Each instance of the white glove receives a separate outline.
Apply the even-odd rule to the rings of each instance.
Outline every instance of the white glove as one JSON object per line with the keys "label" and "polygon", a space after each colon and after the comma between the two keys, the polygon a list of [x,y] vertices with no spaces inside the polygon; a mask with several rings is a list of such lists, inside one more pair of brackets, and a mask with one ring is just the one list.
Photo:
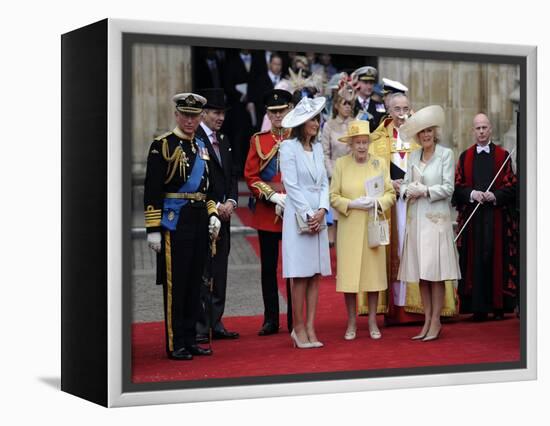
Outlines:
{"label": "white glove", "polygon": [[478,202],[482,204],[484,203],[485,199],[484,193],[481,191],[473,190],[470,195],[471,200]]}
{"label": "white glove", "polygon": [[375,203],[375,198],[366,196],[363,196],[351,201],[349,205],[349,208],[367,210],[374,207]]}
{"label": "white glove", "polygon": [[417,182],[412,182],[407,188],[407,197],[410,198],[418,198],[427,196],[428,192],[427,193],[428,189],[427,186],[421,183]]}
{"label": "white glove", "polygon": [[147,240],[149,247],[153,250],[158,253],[161,251],[161,234],[162,233],[158,232],[147,233]]}
{"label": "white glove", "polygon": [[275,212],[276,216],[283,218],[284,212],[284,208],[282,207],[278,204],[276,204],[275,207]]}
{"label": "white glove", "polygon": [[219,219],[215,216],[211,216],[209,220],[209,233],[212,238],[217,238],[219,232],[221,227],[221,223]]}
{"label": "white glove", "polygon": [[270,197],[269,200],[270,201],[277,205],[279,205],[283,210],[285,207],[286,194],[283,194],[274,192]]}
{"label": "white glove", "polygon": [[486,202],[494,203],[496,202],[496,198],[493,192],[488,191],[484,193],[484,198]]}

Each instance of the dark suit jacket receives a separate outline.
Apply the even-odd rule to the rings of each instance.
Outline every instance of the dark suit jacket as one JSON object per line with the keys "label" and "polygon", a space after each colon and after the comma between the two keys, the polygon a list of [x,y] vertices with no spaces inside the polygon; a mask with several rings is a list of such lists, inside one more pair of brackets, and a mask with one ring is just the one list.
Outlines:
{"label": "dark suit jacket", "polygon": [[193,75],[194,89],[215,88],[224,88],[224,65],[216,57],[215,61],[218,72],[218,84],[216,84],[213,73],[208,65],[206,57],[201,53],[194,64]]}
{"label": "dark suit jacket", "polygon": [[[385,114],[385,112],[378,112],[376,108],[377,105],[378,104],[371,99],[368,106],[367,111],[369,113],[373,116],[369,121],[370,125],[370,131],[371,133],[375,131],[379,125],[382,118]],[[356,116],[362,109],[361,105],[358,99],[356,99],[354,109],[354,116]]]}
{"label": "dark suit jacket", "polygon": [[261,124],[266,110],[264,103],[264,94],[270,90],[272,90],[274,87],[273,83],[267,71],[266,71],[256,76],[256,78],[251,82],[249,92],[249,99],[255,104],[256,108],[257,121]]}
{"label": "dark suit jacket", "polygon": [[248,72],[237,50],[228,53],[226,64],[224,69],[225,89],[228,99],[228,103],[231,105],[239,104],[240,102],[241,93],[235,88],[235,85],[243,83],[248,83],[248,89],[250,89],[250,83],[257,77],[257,70],[256,70],[258,62],[254,58],[254,54],[252,57],[250,70]]}
{"label": "dark suit jacket", "polygon": [[209,138],[200,124],[196,131],[196,137],[202,140],[207,148],[211,159],[209,163],[209,177],[212,181],[214,198],[216,202],[224,203],[227,199],[232,199],[238,202],[238,176],[233,165],[231,146],[228,138],[224,135],[218,132],[216,135],[220,146],[220,155],[222,160],[221,165],[218,160]]}

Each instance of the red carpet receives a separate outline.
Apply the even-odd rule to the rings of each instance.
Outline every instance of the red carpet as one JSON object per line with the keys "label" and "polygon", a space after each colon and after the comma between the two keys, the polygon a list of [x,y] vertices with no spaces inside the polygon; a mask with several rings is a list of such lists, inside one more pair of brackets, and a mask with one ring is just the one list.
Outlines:
{"label": "red carpet", "polygon": [[381,328],[383,338],[375,342],[368,337],[366,317],[359,317],[358,339],[349,342],[342,340],[346,325],[345,316],[338,314],[328,316],[320,312],[317,323],[318,336],[325,344],[325,348],[300,350],[293,348],[289,335],[286,331],[273,336],[259,337],[256,333],[262,321],[262,317],[234,317],[223,320],[228,329],[240,331],[240,339],[232,341],[213,341],[214,356],[196,358],[189,362],[167,360],[164,350],[164,331],[162,322],[133,324],[133,382],[138,383],[200,379],[280,375],[289,374],[435,366],[519,361],[519,321],[515,318],[497,322],[475,323],[464,321],[445,324],[440,339],[433,342],[415,342],[408,339],[419,330],[416,326]]}
{"label": "red carpet", "polygon": [[[413,342],[409,338],[420,330],[419,326],[408,326],[380,327],[384,337],[376,342],[368,337],[367,317],[358,317],[358,336],[356,340],[347,342],[343,338],[346,326],[346,314],[342,295],[335,292],[335,281],[333,276],[321,280],[316,326],[319,339],[325,344],[325,348],[300,350],[293,348],[289,335],[283,327],[278,335],[262,337],[256,335],[262,323],[263,316],[223,318],[227,329],[240,331],[240,340],[213,341],[214,355],[209,357],[196,357],[190,362],[168,360],[165,353],[163,322],[133,324],[132,337],[133,382],[139,383],[222,378],[230,378],[364,370],[509,362],[520,361],[520,332],[519,321],[512,315],[503,321],[476,323],[463,319],[445,323],[440,339],[433,342]],[[257,237],[247,237],[253,248],[258,253]],[[286,295],[284,279],[279,279],[279,288],[282,295]],[[280,321],[281,325],[287,324],[283,314]],[[334,256],[332,256],[333,274],[335,270]],[[378,324],[383,323],[381,316]]]}
{"label": "red carpet", "polygon": [[244,226],[252,226],[252,213],[248,207],[237,207],[236,212],[236,213],[238,217],[241,221]]}

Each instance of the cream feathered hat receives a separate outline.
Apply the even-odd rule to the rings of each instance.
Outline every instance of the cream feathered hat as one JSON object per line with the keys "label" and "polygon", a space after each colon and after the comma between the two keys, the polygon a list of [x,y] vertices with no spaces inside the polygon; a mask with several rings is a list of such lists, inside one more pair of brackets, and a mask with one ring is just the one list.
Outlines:
{"label": "cream feathered hat", "polygon": [[399,129],[399,135],[402,140],[406,142],[412,139],[421,131],[427,128],[436,126],[441,128],[445,122],[445,114],[443,108],[438,105],[432,105],[421,109],[412,115]]}

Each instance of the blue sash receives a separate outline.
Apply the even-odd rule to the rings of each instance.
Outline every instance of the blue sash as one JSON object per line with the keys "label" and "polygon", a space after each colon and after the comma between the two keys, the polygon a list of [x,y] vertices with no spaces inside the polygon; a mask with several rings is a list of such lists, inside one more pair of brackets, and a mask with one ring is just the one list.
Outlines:
{"label": "blue sash", "polygon": [[[205,147],[203,141],[197,138],[195,140],[199,147],[199,151],[196,155],[192,170],[186,182],[178,189],[178,193],[191,193],[196,192],[200,185],[201,179],[203,175],[205,167],[205,161],[201,158],[200,153]],[[161,224],[164,228],[171,231],[175,231],[179,218],[181,208],[187,204],[190,201],[186,199],[182,199],[164,198],[163,212]]]}
{"label": "blue sash", "polygon": [[[270,182],[277,173],[277,157],[275,154],[266,166],[260,173],[260,177],[262,181],[266,182]],[[249,209],[253,212],[255,211],[256,201],[256,197],[250,196],[248,201],[248,205]]]}
{"label": "blue sash", "polygon": [[267,165],[260,173],[260,178],[265,182],[270,182],[276,174],[277,172],[277,155],[274,155],[271,159]]}

